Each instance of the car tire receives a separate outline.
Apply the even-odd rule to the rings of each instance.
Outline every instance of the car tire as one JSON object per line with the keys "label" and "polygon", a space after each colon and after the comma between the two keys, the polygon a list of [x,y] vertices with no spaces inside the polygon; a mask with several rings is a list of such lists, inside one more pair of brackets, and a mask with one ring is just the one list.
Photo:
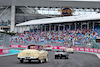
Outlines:
{"label": "car tire", "polygon": [[56,59],[57,59],[56,55],[55,58]]}
{"label": "car tire", "polygon": [[74,53],[73,51],[72,54]]}
{"label": "car tire", "polygon": [[43,61],[48,62],[48,57]]}
{"label": "car tire", "polygon": [[59,58],[62,59],[62,57]]}
{"label": "car tire", "polygon": [[21,58],[20,63],[23,63],[24,61],[24,59],[22,59]]}
{"label": "car tire", "polygon": [[68,59],[68,57],[65,57],[65,59]]}
{"label": "car tire", "polygon": [[43,61],[44,60],[39,60],[39,64],[40,62],[42,65]]}
{"label": "car tire", "polygon": [[56,59],[57,59],[56,55],[55,58]]}

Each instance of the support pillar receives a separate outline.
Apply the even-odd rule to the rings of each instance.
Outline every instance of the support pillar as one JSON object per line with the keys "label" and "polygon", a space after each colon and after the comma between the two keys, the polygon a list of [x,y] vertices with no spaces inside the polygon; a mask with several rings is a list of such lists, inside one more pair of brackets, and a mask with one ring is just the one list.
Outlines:
{"label": "support pillar", "polygon": [[27,26],[25,26],[25,31],[27,31]]}
{"label": "support pillar", "polygon": [[75,32],[76,30],[76,22],[75,24]]}
{"label": "support pillar", "polygon": [[71,26],[69,23],[69,31],[71,27]]}
{"label": "support pillar", "polygon": [[60,29],[60,27],[58,23],[58,32]]}
{"label": "support pillar", "polygon": [[38,23],[37,25],[37,32],[38,30]]}
{"label": "support pillar", "polygon": [[49,31],[51,31],[51,24],[49,24]]}
{"label": "support pillar", "polygon": [[89,30],[89,21],[87,24],[87,30]]}
{"label": "support pillar", "polygon": [[23,27],[22,25],[22,34],[24,32]]}
{"label": "support pillar", "polygon": [[12,5],[11,8],[11,21],[10,32],[13,32],[15,27],[15,5]]}
{"label": "support pillar", "polygon": [[94,30],[94,26],[95,22],[93,20],[93,32]]}
{"label": "support pillar", "polygon": [[60,6],[60,14],[61,12],[60,16],[61,18],[62,14],[62,8]]}
{"label": "support pillar", "polygon": [[54,31],[56,31],[56,24],[54,24]]}
{"label": "support pillar", "polygon": [[33,34],[34,32],[34,24],[33,26]]}
{"label": "support pillar", "polygon": [[46,24],[45,26],[45,33],[46,31]]}
{"label": "support pillar", "polygon": [[40,30],[41,28],[41,33],[42,31],[42,24]]}
{"label": "support pillar", "polygon": [[63,30],[65,31],[65,24],[64,22]]}
{"label": "support pillar", "polygon": [[18,27],[16,27],[17,29],[17,33],[18,31]]}
{"label": "support pillar", "polygon": [[82,31],[82,21],[81,23],[81,33]]}

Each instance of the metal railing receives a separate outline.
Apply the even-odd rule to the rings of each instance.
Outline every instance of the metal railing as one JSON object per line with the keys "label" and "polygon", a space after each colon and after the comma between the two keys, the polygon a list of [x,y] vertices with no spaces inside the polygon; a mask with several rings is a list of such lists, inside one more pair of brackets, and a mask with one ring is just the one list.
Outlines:
{"label": "metal railing", "polygon": [[7,34],[1,33],[0,34],[0,43],[1,47],[5,48],[10,46],[10,38],[11,36]]}

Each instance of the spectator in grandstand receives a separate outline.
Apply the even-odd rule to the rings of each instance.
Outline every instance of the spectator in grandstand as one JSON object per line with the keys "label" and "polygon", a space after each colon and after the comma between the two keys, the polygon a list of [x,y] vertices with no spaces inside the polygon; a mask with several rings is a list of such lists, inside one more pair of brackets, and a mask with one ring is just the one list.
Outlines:
{"label": "spectator in grandstand", "polygon": [[66,44],[66,42],[70,42],[71,40],[80,41],[89,40],[90,38],[94,38],[95,39],[99,37],[100,37],[97,31],[97,29],[94,30],[96,31],[92,31],[92,29],[87,30],[85,29],[80,30],[82,29],[76,29],[76,32],[73,28],[73,30],[67,30],[69,29],[65,30],[61,31],[62,30],[56,31],[51,30],[53,31],[42,31],[44,32],[36,31],[37,32],[24,31],[23,33],[19,33],[15,35],[12,37],[11,38],[11,43],[16,44],[26,44],[41,43],[62,43]]}

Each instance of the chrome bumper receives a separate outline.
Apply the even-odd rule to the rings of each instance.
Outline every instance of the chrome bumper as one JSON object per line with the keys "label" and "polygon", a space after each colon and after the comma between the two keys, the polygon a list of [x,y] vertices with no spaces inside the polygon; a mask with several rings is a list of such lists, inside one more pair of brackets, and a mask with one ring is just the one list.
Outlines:
{"label": "chrome bumper", "polygon": [[38,60],[38,57],[18,57],[18,59],[22,59],[29,60]]}

